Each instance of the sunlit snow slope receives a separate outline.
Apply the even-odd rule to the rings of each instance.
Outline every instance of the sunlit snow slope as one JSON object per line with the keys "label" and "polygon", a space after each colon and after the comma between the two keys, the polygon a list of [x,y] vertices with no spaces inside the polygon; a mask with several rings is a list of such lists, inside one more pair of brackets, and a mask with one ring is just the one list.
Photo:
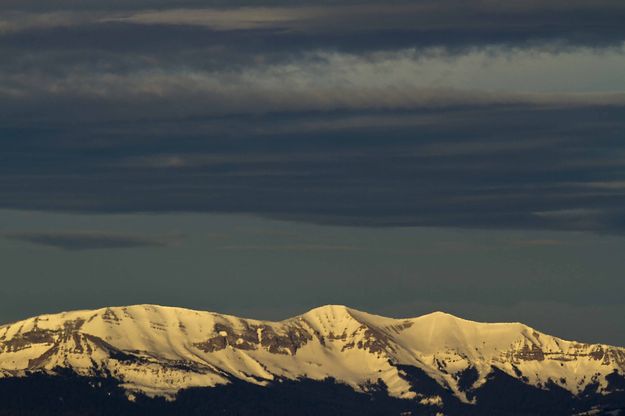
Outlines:
{"label": "sunlit snow slope", "polygon": [[476,323],[438,312],[412,319],[393,319],[369,314],[341,306],[325,306],[281,322],[260,321],[213,313],[149,305],[139,305],[40,316],[0,327],[0,377],[23,376],[34,371],[55,372],[59,367],[71,369],[81,375],[105,375],[119,380],[127,391],[173,397],[179,389],[195,386],[208,387],[227,383],[234,378],[262,385],[284,379],[308,378],[318,380],[331,377],[362,392],[382,380],[392,396],[422,400],[437,400],[414,389],[404,369],[408,366],[422,370],[439,384],[465,402],[472,401],[465,394],[467,380],[463,375],[471,371],[470,387],[474,388],[485,382],[489,374],[498,369],[527,384],[541,387],[553,382],[576,395],[590,384],[598,384],[598,393],[606,386],[606,376],[614,373],[625,374],[625,349],[603,345],[594,345],[562,340],[539,332],[519,323]]}

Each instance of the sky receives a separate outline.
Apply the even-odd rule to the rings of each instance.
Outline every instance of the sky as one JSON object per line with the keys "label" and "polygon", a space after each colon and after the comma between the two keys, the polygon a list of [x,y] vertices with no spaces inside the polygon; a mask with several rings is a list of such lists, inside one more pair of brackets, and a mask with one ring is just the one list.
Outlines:
{"label": "sky", "polygon": [[522,321],[548,333],[572,339],[625,345],[625,59],[625,4],[620,0],[552,0],[548,1],[444,0],[390,1],[178,0],[2,0],[0,8],[0,132],[0,323],[45,312],[152,302],[278,320],[330,302],[403,318],[439,310],[482,321]]}

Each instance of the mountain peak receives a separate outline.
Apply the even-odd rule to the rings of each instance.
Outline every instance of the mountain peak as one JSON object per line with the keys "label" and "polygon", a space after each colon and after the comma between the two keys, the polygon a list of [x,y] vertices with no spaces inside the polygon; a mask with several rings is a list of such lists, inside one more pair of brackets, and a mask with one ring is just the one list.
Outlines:
{"label": "mountain peak", "polygon": [[448,320],[460,320],[469,322],[473,322],[474,321],[469,321],[449,313],[442,311],[435,311],[430,313],[419,316],[412,319],[425,319]]}
{"label": "mountain peak", "polygon": [[341,316],[350,315],[351,309],[344,305],[332,304],[324,305],[311,309],[303,315],[311,314],[315,315],[316,314],[320,314],[336,316]]}

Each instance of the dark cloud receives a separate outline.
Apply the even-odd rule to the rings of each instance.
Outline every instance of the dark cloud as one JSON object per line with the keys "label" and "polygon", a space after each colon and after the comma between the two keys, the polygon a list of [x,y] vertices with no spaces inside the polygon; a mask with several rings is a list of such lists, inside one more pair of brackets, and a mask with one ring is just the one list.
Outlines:
{"label": "dark cloud", "polygon": [[226,246],[221,247],[222,250],[243,251],[265,251],[288,252],[313,252],[317,251],[324,252],[343,252],[360,251],[364,249],[356,246],[342,245],[312,244],[296,244],[274,245],[260,244],[258,245],[248,245]]}
{"label": "dark cloud", "polygon": [[[161,121],[156,128],[141,132],[150,123],[88,124],[80,127],[81,136],[66,126],[41,130],[23,127],[18,132],[22,140],[12,141],[1,157],[0,199],[4,208],[98,212],[188,211],[249,213],[277,218],[350,225],[383,226],[411,225],[498,228],[537,228],[615,232],[625,231],[625,174],[625,145],[622,140],[625,116],[625,106],[573,106],[507,105],[503,104],[388,112],[338,112],[329,117],[323,113],[276,115],[273,123],[270,117],[243,117]],[[232,125],[254,125],[240,134]]]}
{"label": "dark cloud", "polygon": [[54,231],[52,232],[13,232],[0,234],[5,238],[18,241],[23,241],[35,244],[53,247],[71,251],[84,250],[115,249],[123,249],[143,247],[163,247],[177,244],[180,240],[179,236],[158,237],[132,234],[114,233],[99,231]]}
{"label": "dark cloud", "polygon": [[540,228],[622,233],[625,229],[624,190],[625,145],[622,140],[625,116],[622,74],[625,4],[617,0],[528,2],[468,1],[454,0],[355,4],[351,2],[236,2],[63,1],[54,5],[39,0],[9,1],[0,4],[0,55],[12,57],[0,63],[0,208],[102,212],[157,212],[180,211],[244,213],[285,219],[349,225],[382,226],[409,225],[502,228]]}
{"label": "dark cloud", "polygon": [[[0,9],[0,45],[0,50],[16,56],[29,55],[31,51],[46,51],[49,56],[61,52],[66,59],[73,53],[76,60],[87,50],[134,55],[160,65],[185,59],[185,65],[234,65],[260,58],[287,60],[294,54],[321,49],[359,53],[414,48],[441,47],[455,52],[491,45],[511,47],[548,47],[560,49],[578,46],[600,47],[619,46],[625,38],[622,22],[625,18],[625,7],[622,2],[609,0],[597,2],[565,2],[555,1],[536,3],[444,0],[434,1],[359,4],[339,3],[266,4],[255,2],[232,4],[227,8],[189,2],[168,2],[166,7],[159,7],[151,2],[124,3],[106,2],[106,7],[96,10],[85,6],[88,2],[69,2],[65,8],[55,5],[52,10],[31,11],[27,6],[3,2]],[[83,62],[90,62],[91,57],[85,57]],[[49,2],[39,2],[45,8]]]}

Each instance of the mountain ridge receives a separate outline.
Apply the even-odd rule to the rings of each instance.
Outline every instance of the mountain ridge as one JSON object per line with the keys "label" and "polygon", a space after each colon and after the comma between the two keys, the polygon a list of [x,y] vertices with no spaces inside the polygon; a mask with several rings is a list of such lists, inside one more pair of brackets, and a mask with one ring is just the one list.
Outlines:
{"label": "mountain ridge", "polygon": [[[392,318],[371,314],[341,305],[325,305],[281,321],[259,320],[182,308],[143,304],[41,315],[0,326],[0,378],[27,377],[34,373],[56,374],[62,368],[84,377],[106,377],[118,381],[128,396],[164,397],[172,401],[183,389],[208,388],[231,384],[235,380],[260,386],[269,386],[286,381],[333,379],[357,392],[366,393],[383,386],[389,396],[403,400],[411,400],[433,407],[445,407],[445,401],[454,400],[473,406],[479,401],[475,392],[492,384],[493,377],[507,377],[516,383],[545,391],[556,389],[577,398],[586,395],[612,395],[614,388],[610,377],[625,378],[625,348],[564,340],[541,332],[521,323],[484,323],[471,321],[440,311],[412,318]],[[426,388],[420,384],[423,379],[431,380]]]}

